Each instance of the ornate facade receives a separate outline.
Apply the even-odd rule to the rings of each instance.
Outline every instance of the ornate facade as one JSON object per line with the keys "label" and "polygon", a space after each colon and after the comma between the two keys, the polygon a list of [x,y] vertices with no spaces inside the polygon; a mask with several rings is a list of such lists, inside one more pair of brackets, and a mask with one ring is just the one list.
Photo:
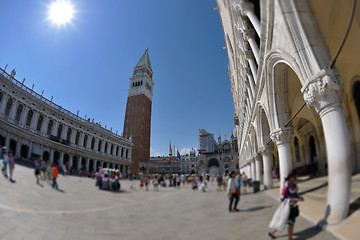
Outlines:
{"label": "ornate facade", "polygon": [[189,154],[182,155],[181,158],[180,163],[181,161],[181,173],[184,174],[197,174],[198,172],[198,165],[199,165],[198,161],[198,157],[196,154],[196,150],[192,148],[189,153]]}
{"label": "ornate facade", "polygon": [[198,170],[200,174],[208,173],[212,175],[221,174],[228,174],[232,171],[236,171],[239,170],[238,159],[238,150],[236,134],[231,132],[230,140],[227,140],[225,135],[225,139],[226,140],[222,141],[219,132],[218,139],[217,143],[213,138],[213,134],[208,133],[203,129],[199,129],[199,138],[200,146],[198,158],[199,165],[198,166]]}
{"label": "ornate facade", "polygon": [[219,11],[223,26],[229,63],[229,73],[234,103],[234,119],[237,130],[240,169],[256,180],[261,181],[268,187],[272,186],[272,168],[279,167],[281,182],[292,169],[296,168],[305,173],[307,169],[315,170],[319,174],[328,174],[328,186],[327,209],[329,214],[328,223],[338,223],[347,216],[350,198],[351,180],[351,173],[360,170],[360,61],[358,57],[360,53],[360,3],[355,7],[355,1],[351,0],[338,1],[332,0],[217,0]]}
{"label": "ornate facade", "polygon": [[42,96],[15,79],[15,71],[10,75],[4,70],[0,68],[0,145],[5,146],[9,149],[16,155],[24,159],[32,159],[39,157],[44,160],[61,165],[66,164],[68,169],[94,171],[99,167],[107,167],[119,169],[122,173],[126,173],[130,170],[132,142],[128,139],[122,137],[115,133],[102,127],[97,123],[92,120],[82,118],[65,109]]}

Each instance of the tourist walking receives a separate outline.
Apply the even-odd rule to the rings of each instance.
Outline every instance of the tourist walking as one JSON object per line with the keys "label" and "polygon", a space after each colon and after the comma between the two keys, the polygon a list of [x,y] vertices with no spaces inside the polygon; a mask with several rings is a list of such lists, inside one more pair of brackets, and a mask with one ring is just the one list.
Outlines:
{"label": "tourist walking", "polygon": [[246,176],[245,172],[242,173],[242,177],[241,179],[243,184],[242,189],[243,194],[247,194],[248,176],[247,178],[247,174]]}
{"label": "tourist walking", "polygon": [[159,186],[158,188],[159,184],[158,178],[156,175],[153,180],[154,191],[159,191]]}
{"label": "tourist walking", "polygon": [[[304,201],[303,197],[299,197],[297,183],[296,185],[297,172],[293,170],[287,177],[285,180],[284,187],[283,185],[281,196],[282,194],[281,202],[283,202],[287,199],[290,203],[290,212],[287,223],[288,223],[288,240],[292,240],[293,233],[295,221],[297,216],[299,216],[299,212],[298,203],[300,201]],[[268,234],[272,239],[276,238],[274,235],[276,231],[277,230],[273,229]]]}
{"label": "tourist walking", "polygon": [[35,162],[35,172],[34,172],[36,179],[36,183],[39,184],[40,169],[41,167],[40,158],[37,158]]}
{"label": "tourist walking", "polygon": [[[230,174],[229,178],[228,183],[227,189],[229,198],[229,212],[235,211],[239,211],[237,208],[238,200],[239,202],[239,197],[236,192],[237,185],[236,182],[235,177],[235,173],[233,170]],[[234,201],[235,199],[235,203]],[[233,204],[234,202],[234,206]]]}
{"label": "tourist walking", "polygon": [[3,175],[7,178],[8,178],[7,174],[8,156],[7,148],[5,147],[3,147],[2,150],[3,167],[3,169],[2,167]]}
{"label": "tourist walking", "polygon": [[53,180],[52,184],[52,188],[56,188],[58,191],[57,177],[58,179],[58,169],[55,163],[54,166],[52,168],[52,176]]}
{"label": "tourist walking", "polygon": [[241,190],[242,185],[241,184],[241,174],[239,173],[236,177],[236,184],[237,182],[236,189],[236,193],[239,197],[239,201],[240,200]]}
{"label": "tourist walking", "polygon": [[13,177],[12,179],[13,173],[13,171],[15,167],[15,160],[12,153],[10,153],[9,155],[8,153],[8,157],[7,164],[8,162],[9,175],[10,179],[8,179],[12,182],[14,182]]}
{"label": "tourist walking", "polygon": [[216,178],[217,184],[217,191],[221,191],[221,190],[223,179],[221,175],[222,174],[217,174]]}

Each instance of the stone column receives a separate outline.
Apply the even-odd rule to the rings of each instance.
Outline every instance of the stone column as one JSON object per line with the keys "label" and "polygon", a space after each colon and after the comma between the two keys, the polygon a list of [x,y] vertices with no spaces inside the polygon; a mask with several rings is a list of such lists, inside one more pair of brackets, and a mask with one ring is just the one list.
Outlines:
{"label": "stone column", "polygon": [[292,132],[293,132],[292,128],[286,128],[284,129],[280,129],[271,133],[270,136],[272,140],[276,143],[278,150],[279,157],[280,179],[280,192],[281,192],[283,184],[284,184],[284,180],[292,170],[292,160],[291,149],[290,140]]}
{"label": "stone column", "polygon": [[15,155],[20,155],[21,147],[21,140],[22,139],[18,138],[16,146],[16,150]]}
{"label": "stone column", "polygon": [[87,144],[87,148],[90,149],[91,149],[91,145],[92,137],[91,135],[88,135]]}
{"label": "stone column", "polygon": [[103,140],[101,147],[100,151],[101,150],[100,152],[103,153],[105,152],[105,146],[106,142],[104,141]]}
{"label": "stone column", "polygon": [[99,139],[95,138],[94,151],[98,151],[98,149]]}
{"label": "stone column", "polygon": [[19,120],[20,123],[25,125],[26,121],[26,119],[28,111],[28,106],[24,104],[23,103],[23,107],[24,107]]}
{"label": "stone column", "polygon": [[41,127],[41,132],[45,134],[47,133],[48,119],[48,117],[47,116],[43,114],[43,121]]}
{"label": "stone column", "polygon": [[7,94],[6,96],[4,92],[3,95],[4,93],[0,108],[0,113],[5,113],[5,109],[7,102],[9,98]]}
{"label": "stone column", "polygon": [[60,153],[59,158],[59,166],[63,166],[64,154],[61,150],[59,153]]}
{"label": "stone column", "polygon": [[73,156],[74,155],[70,154],[69,158],[69,162],[68,165],[69,163],[68,168],[70,171],[73,165]]}
{"label": "stone column", "polygon": [[63,128],[62,126],[62,130],[60,134],[60,138],[62,139],[66,139],[67,128],[69,128],[64,124],[62,124]]}
{"label": "stone column", "polygon": [[17,111],[17,105],[18,101],[15,99],[14,98],[9,114],[9,118],[14,119],[15,119],[16,109]]}
{"label": "stone column", "polygon": [[263,181],[265,188],[271,188],[273,184],[272,171],[271,165],[270,148],[268,147],[263,146],[259,147],[259,149],[260,154],[262,154],[263,163],[264,173],[264,181]]}
{"label": "stone column", "polygon": [[89,166],[90,160],[91,159],[87,158],[85,167],[86,171],[89,171]]}
{"label": "stone column", "polygon": [[7,146],[7,149],[10,149],[10,133],[7,133],[6,135],[5,144],[6,148]]}
{"label": "stone column", "polygon": [[27,159],[30,159],[31,158],[32,148],[32,142],[30,142],[29,145],[27,157]]}
{"label": "stone column", "polygon": [[247,40],[250,46],[254,56],[257,63],[259,63],[259,48],[255,40],[255,33],[253,29],[242,29],[243,37],[246,42]]}
{"label": "stone column", "polygon": [[85,146],[84,145],[84,133],[82,132],[80,132],[79,143],[78,145],[81,147]]}
{"label": "stone column", "polygon": [[263,182],[261,181],[262,179],[261,175],[262,173],[261,157],[260,155],[256,155],[255,157],[255,161],[256,175],[255,180],[258,181]]}
{"label": "stone column", "polygon": [[80,170],[81,166],[82,168],[81,163],[81,158],[79,155],[78,159],[77,170],[76,168],[77,171]]}
{"label": "stone column", "polygon": [[51,165],[54,161],[54,151],[52,148],[50,151],[50,159],[49,159],[51,163]]}
{"label": "stone column", "polygon": [[54,120],[53,118],[53,124],[51,132],[51,135],[56,136],[57,136],[57,134],[59,122]]}
{"label": "stone column", "polygon": [[96,168],[97,161],[95,159],[93,162],[93,167],[94,173],[97,169]]}
{"label": "stone column", "polygon": [[255,181],[256,179],[256,173],[255,160],[253,159],[251,159],[251,175],[252,181]]}
{"label": "stone column", "polygon": [[72,129],[70,139],[71,145],[75,145],[75,139],[77,131],[74,129]]}
{"label": "stone column", "polygon": [[39,114],[38,113],[37,111],[33,110],[33,116],[31,120],[30,127],[30,128],[35,130],[36,128],[37,123]]}
{"label": "stone column", "polygon": [[343,89],[340,77],[335,75],[333,71],[328,70],[322,70],[317,74],[308,80],[308,84],[303,87],[304,98],[309,107],[313,107],[318,112],[322,122],[326,146],[328,166],[328,185],[327,208],[329,214],[328,223],[338,223],[347,216],[350,199],[351,187],[351,157],[350,142],[344,114],[342,106],[342,91]]}
{"label": "stone column", "polygon": [[261,37],[261,25],[259,20],[255,14],[254,9],[252,4],[248,2],[242,2],[241,5],[241,15],[243,16],[247,16],[254,27],[259,37]]}

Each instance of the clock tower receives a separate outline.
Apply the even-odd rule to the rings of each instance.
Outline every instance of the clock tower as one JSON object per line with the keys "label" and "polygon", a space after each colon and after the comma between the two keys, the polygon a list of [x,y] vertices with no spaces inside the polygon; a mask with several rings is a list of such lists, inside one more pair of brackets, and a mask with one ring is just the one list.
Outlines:
{"label": "clock tower", "polygon": [[139,174],[139,161],[149,161],[150,157],[150,142],[151,120],[152,100],[154,83],[152,79],[153,73],[147,47],[146,50],[134,69],[133,75],[130,79],[130,83],[126,108],[125,120],[124,124],[123,135],[128,138],[132,137],[133,146],[131,160],[132,158],[131,173],[134,174]]}

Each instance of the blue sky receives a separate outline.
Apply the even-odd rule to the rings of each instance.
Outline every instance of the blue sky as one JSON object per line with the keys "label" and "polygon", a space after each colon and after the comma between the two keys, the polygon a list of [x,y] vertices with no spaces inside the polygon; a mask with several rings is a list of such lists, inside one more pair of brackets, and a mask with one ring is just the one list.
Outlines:
{"label": "blue sky", "polygon": [[71,24],[58,27],[47,19],[50,0],[0,0],[0,18],[1,33],[0,44],[0,65],[3,69],[7,63],[9,73],[15,66],[17,73],[16,78],[21,81],[26,76],[26,85],[30,87],[35,84],[34,90],[40,93],[44,89],[44,96],[48,98],[54,97],[54,102],[75,113],[79,110],[82,117],[87,116],[122,133],[129,82],[133,69],[148,46],[154,75],[153,79],[155,83],[152,110],[151,155],[169,154],[169,139],[178,149],[198,148],[198,128],[204,128],[217,136],[218,130],[229,139],[230,131],[235,127],[233,121],[233,107],[229,78],[227,74],[227,59],[226,50],[221,49],[225,44],[219,13],[211,9],[216,6],[216,0],[105,0],[71,0],[76,12]]}

